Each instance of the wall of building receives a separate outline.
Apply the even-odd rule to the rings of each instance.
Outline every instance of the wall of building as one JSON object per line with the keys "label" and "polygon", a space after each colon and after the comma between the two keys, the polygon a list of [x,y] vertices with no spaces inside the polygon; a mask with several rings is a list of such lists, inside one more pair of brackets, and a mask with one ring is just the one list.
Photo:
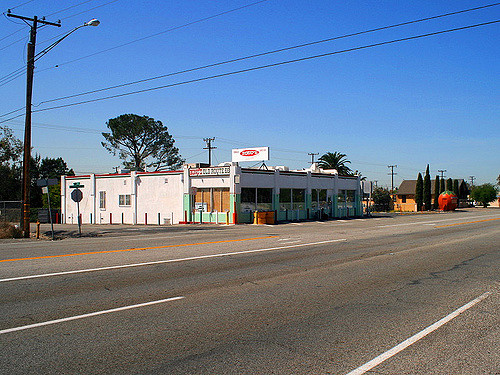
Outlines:
{"label": "wall of building", "polygon": [[[183,171],[142,173],[136,172],[121,174],[62,177],[61,191],[63,222],[77,224],[77,204],[70,199],[73,184],[80,183],[83,196],[79,209],[83,223],[100,224],[116,223],[133,224],[175,224],[181,222],[205,222],[226,223],[253,222],[253,209],[247,204],[241,204],[241,188],[272,189],[272,201],[265,204],[271,210],[276,212],[277,220],[302,220],[327,215],[331,217],[352,217],[362,215],[360,184],[359,178],[307,172],[272,171],[243,169],[236,165],[226,167],[219,167],[191,170],[185,167]],[[200,189],[204,189],[201,200],[205,199],[205,192],[209,190],[212,195],[225,189],[223,193],[224,201],[219,201],[220,207],[224,206],[224,210],[217,211],[215,201],[207,205],[211,212],[204,212],[200,207],[204,207],[203,201],[196,205]],[[328,205],[323,201],[321,209],[318,201],[312,202],[313,190],[316,197],[320,191],[327,196]],[[285,202],[281,199],[286,192],[290,197],[297,193],[301,200],[297,202]],[[101,200],[105,193],[105,203]],[[297,192],[293,190],[298,189],[303,192]],[[287,192],[282,189],[291,189]]]}
{"label": "wall of building", "polygon": [[[132,172],[127,174],[62,177],[61,190],[63,222],[77,224],[77,204],[71,200],[72,185],[76,182],[84,186],[81,190],[83,194],[79,209],[83,223],[98,224],[120,223],[131,224],[156,224],[177,223],[182,220],[183,172],[139,173]],[[120,205],[119,195],[130,197],[124,203]],[[101,208],[101,191],[105,194],[105,204]]]}

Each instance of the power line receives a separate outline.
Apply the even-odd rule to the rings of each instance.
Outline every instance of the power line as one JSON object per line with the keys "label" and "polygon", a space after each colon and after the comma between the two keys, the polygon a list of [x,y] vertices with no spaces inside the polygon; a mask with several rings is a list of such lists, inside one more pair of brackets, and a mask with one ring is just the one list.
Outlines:
{"label": "power line", "polygon": [[25,30],[26,28],[27,27],[24,27],[20,28],[16,31],[1,38],[0,37],[0,41],[1,41],[10,37],[11,36],[16,34],[20,32]]}
{"label": "power line", "polygon": [[20,4],[10,8],[8,9],[13,10],[20,7],[32,2],[36,0],[29,0],[27,1],[26,1]]}
{"label": "power line", "polygon": [[[92,54],[67,62],[59,64],[54,67],[51,67],[36,71],[39,73],[60,66],[105,52],[111,50],[134,43],[146,39],[169,32],[173,31],[190,26],[194,24],[198,23],[230,13],[264,2],[269,0],[261,0],[241,7],[236,8],[214,15],[210,16],[187,23],[173,28],[138,39],[113,47],[109,48],[105,50],[96,52]],[[73,15],[62,19],[66,19],[99,7],[118,1],[119,0],[114,0],[107,3],[101,5]],[[26,38],[22,38],[0,49],[0,51],[4,49],[25,39]],[[0,78],[0,81],[6,78],[8,79],[14,72],[13,72],[8,75],[4,77]],[[59,35],[55,36],[42,42],[43,43],[54,39],[58,37]],[[17,75],[14,79],[19,77]]]}
{"label": "power line", "polygon": [[[424,34],[382,42],[341,50],[315,55],[269,64],[254,67],[235,71],[218,74],[165,85],[108,96],[79,102],[45,108],[33,111],[34,113],[80,105],[100,101],[127,96],[147,92],[179,86],[192,83],[200,82],[223,77],[274,67],[311,60],[324,57],[381,46],[390,44],[443,34],[498,23],[500,19],[492,21],[450,29]],[[0,122],[2,123],[21,116],[15,116]]]}
{"label": "power line", "polygon": [[[40,102],[38,105],[85,95],[109,90],[146,82],[177,75],[214,67],[264,56],[301,48],[337,40],[388,29],[402,26],[426,21],[467,12],[473,11],[493,6],[500,5],[500,2],[480,7],[472,8],[414,20],[376,28],[324,39],[287,47],[265,52],[227,60],[220,62],[205,65],[152,77],[112,86],[107,87],[52,99]],[[50,67],[39,71],[39,72],[54,68]]]}
{"label": "power line", "polygon": [[58,14],[64,12],[68,10],[79,6],[89,2],[93,1],[95,0],[86,0],[84,1],[79,3],[68,7],[58,11],[54,12],[50,14],[46,15],[46,17],[50,17],[56,14]]}
{"label": "power line", "polygon": [[260,0],[255,2],[217,14],[199,19],[185,24],[168,29],[163,31],[140,38],[131,41],[112,47],[99,51],[93,53],[88,55],[65,62],[61,63],[56,66],[44,69],[43,71],[51,69],[72,63],[84,59],[125,46],[147,39],[163,34],[177,30],[183,28],[218,17],[256,5],[270,0]]}

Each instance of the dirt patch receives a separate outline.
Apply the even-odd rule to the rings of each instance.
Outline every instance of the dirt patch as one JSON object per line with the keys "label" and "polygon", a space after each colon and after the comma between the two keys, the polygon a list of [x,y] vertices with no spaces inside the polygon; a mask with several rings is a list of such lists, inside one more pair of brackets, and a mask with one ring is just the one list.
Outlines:
{"label": "dirt patch", "polygon": [[4,222],[0,222],[0,239],[13,238],[18,238],[22,237],[22,232],[17,226],[10,223]]}

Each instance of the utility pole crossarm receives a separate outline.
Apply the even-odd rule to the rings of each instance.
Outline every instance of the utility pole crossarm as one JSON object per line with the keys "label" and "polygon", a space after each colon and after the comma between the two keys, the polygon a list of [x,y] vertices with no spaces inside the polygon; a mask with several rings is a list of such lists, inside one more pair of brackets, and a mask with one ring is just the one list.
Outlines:
{"label": "utility pole crossarm", "polygon": [[205,149],[209,150],[209,156],[208,163],[210,167],[211,165],[211,152],[213,149],[217,149],[217,147],[212,146],[212,143],[215,139],[215,137],[211,138],[204,138],[203,140],[207,143],[207,147],[202,148]]}
{"label": "utility pole crossarm", "polygon": [[8,13],[6,15],[9,17],[20,19],[25,21],[29,21],[33,22],[35,21],[38,23],[59,27],[61,27],[61,25],[60,21],[57,23],[50,22],[43,19],[39,19],[35,16],[36,17],[32,18],[12,14],[9,10]]}

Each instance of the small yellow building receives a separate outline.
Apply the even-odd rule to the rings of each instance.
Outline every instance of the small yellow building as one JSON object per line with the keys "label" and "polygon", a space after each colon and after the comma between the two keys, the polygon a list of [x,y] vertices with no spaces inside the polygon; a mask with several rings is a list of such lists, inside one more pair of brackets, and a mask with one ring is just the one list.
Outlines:
{"label": "small yellow building", "polygon": [[[417,210],[415,199],[415,195],[416,187],[417,180],[403,180],[395,195],[394,208],[395,211],[410,212],[416,212]],[[431,180],[431,186],[432,204],[434,204],[434,198],[435,180]]]}

